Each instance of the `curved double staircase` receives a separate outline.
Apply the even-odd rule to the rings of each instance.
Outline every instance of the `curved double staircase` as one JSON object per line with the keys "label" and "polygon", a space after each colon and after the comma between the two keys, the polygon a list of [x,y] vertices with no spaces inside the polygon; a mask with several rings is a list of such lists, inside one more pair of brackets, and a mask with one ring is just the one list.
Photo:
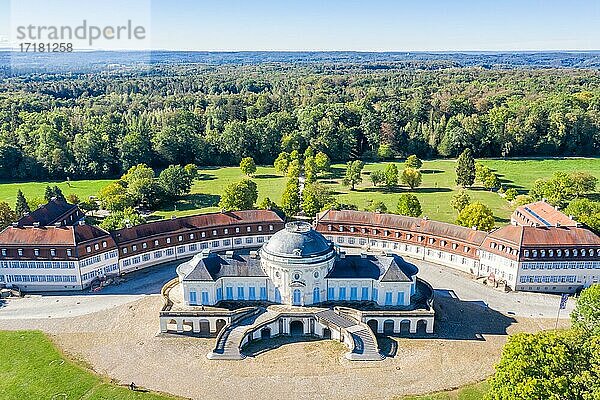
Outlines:
{"label": "curved double staircase", "polygon": [[[217,337],[216,345],[212,352],[208,353],[207,358],[215,360],[240,360],[246,358],[241,349],[248,336],[283,317],[296,317],[298,314],[280,307],[256,307],[224,327]],[[384,358],[379,352],[375,335],[366,324],[350,316],[328,309],[304,310],[312,315],[321,324],[332,330],[340,331],[340,337],[345,338],[344,343],[351,349],[345,356],[348,360],[359,361],[378,361]]]}

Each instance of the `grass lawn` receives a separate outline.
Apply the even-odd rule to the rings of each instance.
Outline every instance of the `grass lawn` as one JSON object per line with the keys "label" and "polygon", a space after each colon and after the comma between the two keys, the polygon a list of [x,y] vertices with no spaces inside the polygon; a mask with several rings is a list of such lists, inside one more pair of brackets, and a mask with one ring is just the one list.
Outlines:
{"label": "grass lawn", "polygon": [[46,399],[61,400],[72,399],[109,400],[174,400],[176,397],[141,391],[132,391],[127,388],[118,386],[111,383],[106,379],[93,373],[71,361],[58,351],[51,341],[42,332],[32,331],[18,331],[14,332],[0,332],[0,346],[2,357],[2,368],[0,368],[0,399]]}
{"label": "grass lawn", "polygon": [[400,398],[397,400],[482,400],[488,388],[488,384],[486,382],[482,382],[472,385],[468,385],[456,390],[420,396],[409,396]]}
{"label": "grass lawn", "polygon": [[58,186],[62,191],[65,196],[72,193],[76,194],[81,200],[86,200],[89,196],[96,195],[101,188],[113,180],[77,180],[79,181],[62,182],[52,181],[36,182],[14,183],[0,183],[0,201],[8,202],[14,208],[17,190],[21,189],[27,199],[38,198],[43,198],[46,186]]}
{"label": "grass lawn", "polygon": [[[525,194],[537,178],[549,178],[556,171],[572,172],[581,171],[592,173],[600,179],[600,158],[576,158],[560,159],[484,159],[478,160],[497,172],[506,187],[513,187]],[[238,167],[215,167],[200,169],[200,179],[196,180],[189,195],[174,203],[167,204],[154,214],[159,218],[175,215],[180,216],[218,211],[218,203],[225,186],[245,177]],[[413,192],[419,197],[425,215],[432,219],[454,223],[457,214],[450,206],[451,199],[458,189],[455,184],[455,160],[433,160],[425,161],[421,170],[423,174],[423,184]],[[353,192],[340,184],[346,167],[342,164],[333,165],[331,173],[320,181],[332,190],[338,197],[339,201],[356,204],[361,209],[365,208],[370,200],[384,202],[390,211],[395,211],[399,194],[410,190],[403,187],[390,191],[380,187],[374,188],[370,182],[368,175],[372,171],[385,168],[385,163],[372,163],[366,165],[363,174],[363,181]],[[0,200],[8,201],[13,206],[17,189],[21,188],[26,197],[43,197],[45,186],[57,184],[65,194],[74,193],[83,199],[96,194],[101,187],[108,184],[111,180],[82,180],[70,182],[70,188],[66,182],[6,183],[0,184]],[[261,166],[253,178],[258,186],[259,196],[258,203],[267,197],[276,202],[280,202],[287,178],[277,175],[273,167]],[[506,224],[513,209],[511,205],[496,193],[487,191],[480,187],[467,190],[473,201],[480,201],[492,208],[499,225]],[[402,163],[398,163],[399,170],[403,168]]]}

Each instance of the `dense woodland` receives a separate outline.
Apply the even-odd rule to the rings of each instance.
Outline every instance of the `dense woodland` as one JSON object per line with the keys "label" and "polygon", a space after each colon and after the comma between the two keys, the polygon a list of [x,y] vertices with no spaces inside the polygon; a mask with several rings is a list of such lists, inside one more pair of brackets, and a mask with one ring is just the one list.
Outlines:
{"label": "dense woodland", "polygon": [[596,70],[572,69],[521,69],[499,70],[479,68],[411,67],[390,63],[383,67],[347,64],[334,66],[330,64],[265,64],[241,66],[157,65],[151,70],[133,72],[127,69],[107,70],[84,74],[32,74],[0,80],[0,179],[22,179],[116,177],[141,162],[159,170],[171,164],[237,165],[243,157],[251,157],[259,164],[271,164],[281,151],[304,150],[309,146],[328,155],[332,161],[400,157],[415,154],[422,158],[458,156],[465,148],[471,148],[475,157],[585,155],[600,155],[600,73]]}

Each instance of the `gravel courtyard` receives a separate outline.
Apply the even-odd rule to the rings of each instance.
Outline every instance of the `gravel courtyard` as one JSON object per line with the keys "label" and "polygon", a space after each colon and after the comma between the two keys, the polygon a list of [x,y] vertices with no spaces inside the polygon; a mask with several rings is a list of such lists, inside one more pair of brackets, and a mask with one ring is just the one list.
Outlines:
{"label": "gravel courtyard", "polygon": [[[334,341],[293,342],[278,340],[254,345],[252,352],[255,356],[242,361],[209,361],[205,356],[212,348],[215,340],[173,336],[158,336],[158,311],[162,303],[153,286],[143,290],[139,283],[130,283],[139,289],[127,295],[127,285],[101,295],[61,296],[37,296],[9,301],[0,310],[0,329],[39,329],[50,334],[58,345],[74,357],[85,361],[97,372],[125,383],[134,382],[138,385],[195,399],[207,397],[212,399],[323,398],[389,399],[402,394],[414,394],[446,389],[484,379],[492,373],[508,334],[523,331],[535,331],[554,327],[558,300],[557,296],[522,293],[501,293],[477,283],[465,275],[446,268],[411,260],[420,267],[420,275],[436,288],[436,335],[426,339],[382,338],[381,346],[385,349],[395,352],[395,356],[376,363],[349,362],[343,358],[344,346]],[[168,280],[172,266],[164,266],[144,276],[147,281]],[[568,325],[568,310],[563,312],[561,325]],[[77,309],[69,314],[67,304]],[[274,348],[264,352],[267,343]]]}

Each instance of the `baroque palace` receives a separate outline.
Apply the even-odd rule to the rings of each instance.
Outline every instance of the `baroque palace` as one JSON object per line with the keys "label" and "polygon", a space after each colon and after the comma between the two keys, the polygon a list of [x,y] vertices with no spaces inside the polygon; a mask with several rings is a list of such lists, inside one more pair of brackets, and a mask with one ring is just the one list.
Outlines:
{"label": "baroque palace", "polygon": [[426,335],[434,333],[433,288],[418,276],[418,268],[401,256],[444,265],[504,286],[509,290],[572,293],[600,280],[600,238],[545,202],[539,202],[520,207],[513,214],[511,224],[488,233],[428,219],[358,211],[323,211],[312,224],[295,221],[286,223],[279,213],[268,210],[224,212],[161,220],[109,232],[85,223],[84,215],[77,206],[54,199],[0,232],[0,285],[36,292],[82,290],[110,277],[169,262],[178,262],[177,276],[162,288],[164,305],[160,313],[160,332],[217,337],[214,349],[206,356],[211,359],[242,359],[244,346],[253,341],[281,335],[298,335],[338,339],[350,348],[345,357],[350,360],[381,360],[383,356],[377,346],[376,333]]}

